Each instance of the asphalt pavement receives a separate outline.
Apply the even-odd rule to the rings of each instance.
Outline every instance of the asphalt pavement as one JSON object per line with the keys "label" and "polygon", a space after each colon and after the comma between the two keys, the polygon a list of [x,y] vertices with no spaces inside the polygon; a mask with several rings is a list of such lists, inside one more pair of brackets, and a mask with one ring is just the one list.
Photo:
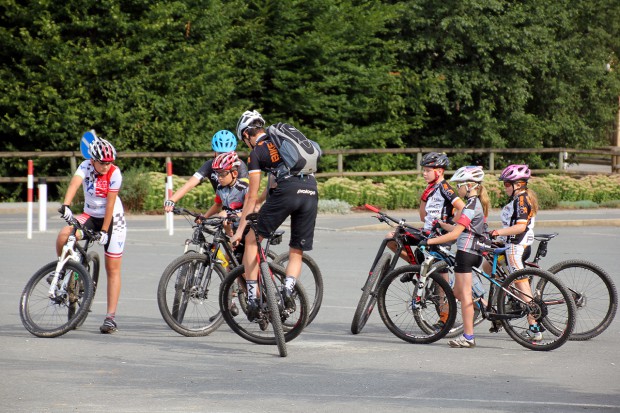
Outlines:
{"label": "asphalt pavement", "polygon": [[[56,339],[40,339],[29,334],[20,322],[18,300],[25,283],[38,268],[54,259],[53,246],[56,234],[62,223],[53,212],[48,215],[48,231],[37,232],[36,212],[32,239],[27,239],[24,209],[0,207],[0,256],[2,260],[0,292],[0,411],[5,412],[299,412],[389,412],[418,410],[426,412],[620,412],[620,322],[617,317],[604,334],[585,342],[569,342],[553,352],[536,352],[523,349],[504,333],[489,334],[484,323],[476,329],[476,349],[450,349],[444,340],[428,345],[410,345],[392,335],[374,312],[361,335],[351,335],[350,325],[360,292],[379,243],[389,228],[376,220],[370,212],[335,215],[319,214],[312,256],[322,269],[325,285],[323,305],[315,321],[298,338],[288,344],[289,357],[279,358],[275,346],[261,346],[245,341],[230,330],[226,324],[207,337],[189,338],[176,334],[164,323],[157,307],[156,294],[158,281],[165,266],[182,252],[182,244],[191,231],[189,222],[176,216],[174,234],[169,236],[163,216],[129,215],[127,245],[123,260],[123,285],[118,313],[119,333],[110,336],[98,334],[105,311],[105,279],[101,282],[91,313],[82,327]],[[550,264],[573,258],[589,259],[606,269],[620,286],[620,257],[618,253],[620,209],[541,211],[538,221],[539,232],[560,232],[552,242],[544,262]],[[390,215],[417,223],[415,211],[387,211]],[[492,211],[491,226],[499,213]]]}

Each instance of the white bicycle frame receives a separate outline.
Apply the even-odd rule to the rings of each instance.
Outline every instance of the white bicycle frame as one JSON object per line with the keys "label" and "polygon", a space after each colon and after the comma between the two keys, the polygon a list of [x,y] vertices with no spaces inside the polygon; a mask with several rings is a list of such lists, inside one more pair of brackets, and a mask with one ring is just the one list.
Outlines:
{"label": "white bicycle frame", "polygon": [[75,244],[77,241],[75,234],[71,234],[68,238],[67,242],[63,247],[62,252],[59,258],[49,290],[49,298],[55,298],[60,294],[66,294],[70,277],[65,277],[61,285],[57,286],[58,281],[61,272],[69,260],[72,260],[80,263],[81,259],[81,256],[79,252],[75,250]]}

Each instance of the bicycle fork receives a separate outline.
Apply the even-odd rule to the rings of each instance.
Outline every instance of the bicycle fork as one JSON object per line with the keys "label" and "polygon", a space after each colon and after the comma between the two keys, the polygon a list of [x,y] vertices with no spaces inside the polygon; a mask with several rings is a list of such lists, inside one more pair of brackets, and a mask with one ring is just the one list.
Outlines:
{"label": "bicycle fork", "polygon": [[62,271],[68,261],[73,260],[80,263],[80,258],[79,253],[74,250],[73,247],[76,241],[76,237],[74,235],[70,235],[67,242],[64,246],[55,269],[53,278],[50,282],[50,287],[48,292],[49,298],[54,299],[58,297],[58,293],[64,294],[67,293],[67,288],[71,277],[68,276],[64,278],[60,286],[57,285],[59,279]]}

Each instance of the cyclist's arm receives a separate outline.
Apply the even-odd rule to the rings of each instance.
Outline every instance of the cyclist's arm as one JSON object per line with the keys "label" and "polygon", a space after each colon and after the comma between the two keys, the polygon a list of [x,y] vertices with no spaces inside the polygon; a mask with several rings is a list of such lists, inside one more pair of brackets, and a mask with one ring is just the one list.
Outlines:
{"label": "cyclist's arm", "polygon": [[522,221],[524,222],[518,222],[514,225],[509,227],[503,228],[496,230],[498,236],[507,236],[516,235],[524,233],[527,229],[527,221]]}
{"label": "cyclist's arm", "polygon": [[454,208],[454,214],[453,221],[456,222],[460,219],[461,215],[462,212],[465,206],[465,205],[464,201],[460,198],[456,198],[452,204]]}
{"label": "cyclist's arm", "polygon": [[427,214],[426,210],[426,206],[427,202],[425,201],[421,201],[420,204],[419,211],[420,219],[423,223],[424,222]]}
{"label": "cyclist's arm", "polygon": [[246,225],[246,216],[251,213],[253,213],[258,200],[258,193],[260,185],[261,174],[260,171],[254,171],[249,173],[249,187],[239,221],[239,226],[232,239],[231,240],[233,244],[241,238],[244,232]]}
{"label": "cyclist's arm", "polygon": [[222,204],[214,203],[204,214],[205,217],[210,217],[222,211]]}
{"label": "cyclist's arm", "polygon": [[188,193],[191,189],[195,187],[200,183],[200,179],[199,179],[194,176],[191,176],[188,181],[171,196],[170,200],[171,200],[176,203],[177,202],[181,199],[182,199],[184,195]]}
{"label": "cyclist's arm", "polygon": [[428,245],[435,245],[453,242],[458,239],[459,235],[466,229],[461,223],[457,223],[450,232],[441,236],[433,238],[428,238]]}
{"label": "cyclist's arm", "polygon": [[74,175],[71,180],[67,189],[63,202],[64,205],[70,205],[76,194],[81,185],[82,185],[83,179],[80,175]]}

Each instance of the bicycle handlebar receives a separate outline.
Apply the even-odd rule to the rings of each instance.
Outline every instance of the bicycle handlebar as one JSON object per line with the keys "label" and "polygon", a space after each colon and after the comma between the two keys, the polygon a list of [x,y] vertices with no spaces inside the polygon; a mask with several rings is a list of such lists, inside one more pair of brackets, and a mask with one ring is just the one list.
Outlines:
{"label": "bicycle handlebar", "polygon": [[172,212],[177,215],[186,214],[198,219],[200,219],[200,225],[205,226],[220,226],[226,218],[219,217],[215,217],[205,218],[202,214],[191,211],[181,207],[174,207]]}
{"label": "bicycle handlebar", "polygon": [[397,219],[390,216],[382,212],[376,207],[369,204],[364,204],[365,208],[380,215],[376,216],[376,218],[385,223],[390,225],[389,221],[393,222],[398,226],[406,229],[416,234],[416,235],[420,235],[426,238],[432,234],[428,234],[424,231],[418,228],[413,227],[405,223],[405,219]]}
{"label": "bicycle handlebar", "polygon": [[72,226],[86,234],[86,238],[91,241],[95,241],[99,240],[100,236],[100,234],[82,225],[75,217],[71,217],[70,219],[65,219],[65,221],[68,225]]}

